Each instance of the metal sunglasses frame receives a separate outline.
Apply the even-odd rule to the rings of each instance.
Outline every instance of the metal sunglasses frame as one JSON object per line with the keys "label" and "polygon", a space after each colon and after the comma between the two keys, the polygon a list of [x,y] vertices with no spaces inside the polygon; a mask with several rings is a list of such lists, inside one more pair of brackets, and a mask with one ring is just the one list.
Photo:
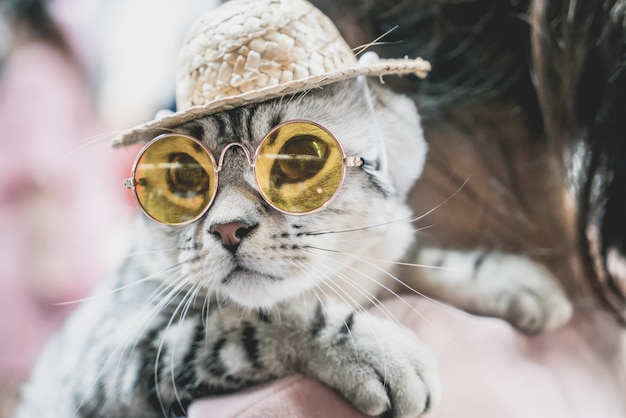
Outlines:
{"label": "metal sunglasses frame", "polygon": [[[221,152],[217,164],[213,154],[205,143],[195,138],[185,134],[171,133],[160,135],[148,142],[139,152],[133,164],[130,178],[123,180],[123,187],[133,190],[134,198],[145,215],[152,220],[162,225],[176,227],[188,225],[195,222],[207,213],[214,201],[219,187],[219,173],[222,169],[226,152],[232,148],[239,147],[243,150],[249,165],[253,170],[257,190],[264,201],[279,212],[289,215],[300,216],[313,214],[326,208],[335,198],[342,187],[345,177],[345,167],[362,167],[365,161],[359,156],[346,156],[345,151],[336,137],[326,128],[315,122],[303,119],[296,119],[284,122],[271,129],[263,138],[252,155],[243,142],[232,142],[225,146]],[[335,143],[342,156],[342,166],[341,179],[336,189],[323,205],[313,210],[305,212],[293,212],[282,209],[274,205],[263,192],[258,180],[256,170],[256,162],[262,146],[274,132],[286,125],[295,123],[304,123],[312,125],[324,131]],[[198,215],[191,219],[180,223],[171,223],[163,222],[153,217],[144,207],[139,199],[136,188],[138,183],[135,177],[139,162],[147,150],[155,143],[168,137],[182,137],[190,140],[200,146],[209,157],[214,168],[214,185],[211,191],[212,195],[206,206]]]}

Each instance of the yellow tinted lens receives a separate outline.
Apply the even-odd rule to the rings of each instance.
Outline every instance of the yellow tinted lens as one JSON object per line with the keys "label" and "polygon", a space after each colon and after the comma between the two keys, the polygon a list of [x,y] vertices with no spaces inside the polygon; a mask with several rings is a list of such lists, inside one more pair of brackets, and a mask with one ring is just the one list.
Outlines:
{"label": "yellow tinted lens", "polygon": [[280,210],[287,212],[300,214],[314,211],[322,207],[332,199],[339,188],[343,178],[343,151],[334,137],[322,127],[308,122],[297,121],[284,124],[271,131],[259,147],[256,158],[256,177],[261,192],[268,202]]}
{"label": "yellow tinted lens", "polygon": [[183,224],[198,218],[211,203],[214,193],[215,172],[213,162],[209,153],[197,142],[189,137],[174,135],[168,135],[159,138],[147,146],[137,161],[134,175],[137,199],[147,214],[159,222],[171,225]]}

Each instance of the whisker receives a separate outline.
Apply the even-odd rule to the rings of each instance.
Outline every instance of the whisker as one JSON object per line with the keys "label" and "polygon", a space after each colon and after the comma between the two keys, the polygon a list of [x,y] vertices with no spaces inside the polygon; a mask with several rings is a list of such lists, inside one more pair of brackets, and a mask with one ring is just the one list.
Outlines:
{"label": "whisker", "polygon": [[[347,304],[356,308],[363,312],[367,310],[355,299],[353,295],[345,289],[341,288],[333,279],[333,275],[338,277],[361,295],[366,298],[371,305],[375,305],[375,302],[380,302],[377,298],[365,289],[358,286],[344,274],[320,263],[319,268],[310,269],[325,277],[325,279],[322,283],[328,286],[337,286],[337,288],[349,298],[350,302],[342,300]],[[322,271],[322,269],[328,270],[328,274]]]}
{"label": "whisker", "polygon": [[[323,276],[324,276],[325,280],[321,283],[327,284],[329,289],[333,291],[338,298],[345,304],[350,306],[354,306],[364,310],[357,302],[351,294],[337,285],[337,288],[332,287],[330,286],[335,284],[331,277],[317,268],[315,268],[311,265],[307,265],[311,271],[313,271]],[[321,291],[327,298],[328,296],[324,289],[317,283],[315,283],[315,287]],[[338,292],[341,291],[341,293]]]}
{"label": "whisker", "polygon": [[[118,130],[116,131],[109,131],[94,135],[85,139],[81,141],[81,145],[73,149],[61,157],[64,159],[70,157],[75,154],[88,147],[105,139],[110,138],[118,134],[125,132],[125,130]],[[110,144],[106,144],[107,146]]]}
{"label": "whisker", "polygon": [[[137,327],[133,325],[126,335],[116,347],[112,347],[108,355],[108,357],[102,364],[90,387],[78,404],[74,412],[73,416],[77,416],[79,411],[87,400],[90,392],[94,389],[97,383],[100,379],[103,373],[109,369],[108,365],[117,357],[117,360],[114,373],[117,374],[126,352],[134,350],[138,341],[133,338],[138,334],[131,331]],[[160,310],[155,308],[145,317],[139,311],[137,322],[141,321],[142,325],[137,325],[142,329],[151,322]],[[169,288],[169,284],[165,284],[156,289],[163,288],[163,290],[159,291],[154,300],[160,299],[162,303],[167,297],[159,296]],[[174,280],[184,280],[184,276]],[[132,342],[134,343],[132,347],[128,345]]]}
{"label": "whisker", "polygon": [[[336,275],[342,280],[366,298],[373,307],[377,307],[384,316],[387,319],[400,324],[400,320],[395,317],[391,311],[382,304],[380,300],[373,295],[368,291],[357,284],[356,282],[345,275],[337,272],[329,268],[326,268]],[[352,303],[347,304],[359,312],[364,313],[368,311],[346,290],[333,281],[332,278],[328,278],[325,282],[325,284],[329,285],[329,288],[339,295],[338,291],[340,291],[348,297]],[[358,348],[351,332],[349,331],[355,355],[358,357]],[[373,334],[379,347],[383,347],[381,341],[377,334]],[[386,364],[383,375],[386,376]],[[326,267],[328,266],[321,265],[321,267]]]}
{"label": "whisker", "polygon": [[76,304],[97,300],[104,297],[113,295],[114,294],[130,288],[152,280],[160,275],[168,272],[173,269],[181,266],[190,261],[186,260],[179,263],[171,265],[166,268],[159,271],[151,274],[141,279],[133,281],[129,283],[122,286],[111,289],[105,292],[100,292],[91,296],[84,298],[61,302],[54,303],[54,306],[64,306]]}
{"label": "whisker", "polygon": [[[188,284],[189,280],[186,276],[181,275],[179,278],[170,278],[170,283],[164,283],[157,288],[147,300],[146,304],[144,306],[144,310],[151,306],[151,310],[143,313],[146,317],[139,331],[144,332],[144,327],[154,320],[159,313],[163,311],[166,306],[171,303],[174,298],[180,291],[183,288]],[[135,345],[131,348],[134,349]]]}
{"label": "whisker", "polygon": [[[316,272],[326,278],[322,283],[338,297],[345,304],[352,307],[355,311],[363,313],[368,312],[354,297],[350,292],[340,286],[328,275],[318,268],[314,268],[313,265],[305,264],[309,271]],[[349,285],[366,298],[371,305],[377,307],[383,314],[387,318],[400,324],[398,319],[373,295],[365,289],[360,287],[346,276],[328,268],[326,269],[332,274],[339,274],[340,278]],[[317,292],[318,290],[323,293],[326,299],[329,297],[325,290],[319,284],[315,284],[312,289],[319,302],[324,306],[324,302]],[[353,335],[348,327],[348,332],[350,336],[352,345],[356,357],[358,357],[359,354],[357,345]],[[382,347],[380,339],[375,335],[376,340],[378,345]],[[326,266],[320,264],[320,267],[325,268]],[[347,325],[344,319],[344,325]]]}
{"label": "whisker", "polygon": [[[454,270],[453,268],[433,265],[414,263],[399,261],[392,261],[370,257],[362,256],[358,256],[360,261],[365,261],[380,262],[389,264],[394,265],[402,266],[415,267],[436,270]],[[357,258],[357,256],[340,250],[327,249],[319,247],[311,246],[306,246],[302,248],[308,248],[328,252],[351,255]]]}
{"label": "whisker", "polygon": [[[171,327],[179,310],[180,310],[183,303],[188,297],[190,293],[185,293],[181,302],[177,303],[176,307],[170,316],[169,320],[161,334],[161,339],[156,353],[155,364],[154,377],[156,394],[160,404],[164,416],[167,416],[167,412],[163,400],[162,394],[159,388],[160,384],[159,373],[159,362],[167,336],[168,331]],[[177,298],[185,289],[191,280],[187,277],[178,284],[172,297],[168,304]],[[174,339],[173,347],[170,354],[171,358],[172,378],[172,385],[178,399],[178,395],[175,385],[174,369],[173,365],[175,348],[177,339]],[[181,329],[179,325],[178,330],[179,333]]]}
{"label": "whisker", "polygon": [[127,253],[128,257],[136,256],[149,255],[164,253],[174,252],[183,250],[183,248],[179,246],[174,246],[176,247],[166,248],[160,248],[148,250],[149,249],[143,250],[134,250]]}
{"label": "whisker", "polygon": [[[196,282],[186,294],[176,310],[183,304],[183,308],[179,316],[178,324],[182,324],[186,318],[192,305],[194,304],[198,294],[202,290],[202,285]],[[172,384],[176,401],[182,410],[185,410],[176,385],[175,367],[174,360],[174,354],[176,350],[177,343],[180,338],[175,338],[171,351],[171,365],[170,363]],[[179,325],[177,333],[180,334],[181,328]],[[200,273],[196,273],[196,278],[198,277]],[[176,312],[172,313],[174,317]]]}
{"label": "whisker", "polygon": [[381,300],[372,293],[366,289],[361,286],[359,286],[357,282],[344,274],[339,274],[339,277],[346,283],[366,298],[372,307],[376,307],[386,318],[397,323],[401,323],[390,310],[383,304]]}
{"label": "whisker", "polygon": [[[352,309],[359,309],[362,313],[365,309],[358,304],[357,304],[353,297],[347,292],[339,286],[336,287],[328,286],[328,289],[333,291],[333,292],[344,304],[348,306],[352,306],[357,305]],[[352,347],[356,356],[358,357],[358,351],[356,342],[348,324],[347,324],[343,318],[343,323],[347,330],[350,337]],[[328,296],[324,289],[319,286],[315,286],[319,290],[328,298]],[[354,304],[349,303],[346,299],[346,297],[353,301]],[[336,284],[331,280],[329,278],[328,283],[331,284]]]}
{"label": "whisker", "polygon": [[[372,241],[377,243],[380,238],[375,235],[371,235],[367,237],[355,237],[351,238],[347,237],[342,237],[341,239],[337,239],[336,243],[344,243],[359,242],[359,243]],[[436,226],[436,224],[433,224],[421,227],[409,229],[414,233],[419,233]],[[365,227],[361,230],[367,230],[369,227]]]}
{"label": "whisker", "polygon": [[401,324],[400,320],[396,317],[393,313],[380,299],[363,287],[358,285],[357,281],[354,280],[344,274],[340,274],[339,277],[346,283],[366,298],[372,308],[375,308],[387,319],[398,324]]}
{"label": "whisker", "polygon": [[[434,329],[451,342],[457,344],[456,341],[426,317],[390,287],[350,265],[340,260],[328,256],[327,259],[358,274],[371,282],[376,284],[391,295],[399,300],[413,312],[423,319]],[[424,298],[446,309],[451,310],[456,312],[460,312],[460,310],[449,305],[447,305],[422,293],[411,287],[391,273],[377,265],[366,260],[361,260],[360,257],[353,254],[341,252],[341,254],[363,262],[373,267],[384,274],[389,277],[395,282],[401,285],[412,293]],[[335,252],[334,250],[330,250],[331,252]]]}
{"label": "whisker", "polygon": [[454,192],[444,200],[426,212],[418,216],[410,216],[379,223],[351,228],[327,230],[309,231],[304,234],[314,236],[318,235],[335,234],[360,231],[386,226],[397,223],[411,223],[419,221],[431,214],[446,204],[462,190],[469,181],[471,176],[469,174],[468,176],[455,192]]}
{"label": "whisker", "polygon": [[[454,308],[428,296],[411,287],[403,281],[391,273],[369,260],[379,261],[392,264],[421,267],[421,265],[417,264],[397,262],[382,260],[378,260],[362,256],[358,256],[354,254],[337,250],[312,247],[307,247],[309,248],[327,252],[337,253],[351,257],[359,261],[361,261],[375,268],[401,285],[411,292],[430,301],[440,305],[441,306],[458,311],[458,309]],[[345,263],[340,264],[362,274],[360,271]],[[392,291],[381,283],[381,286],[395,295],[398,296]],[[425,265],[426,268],[437,267],[435,266],[431,266]],[[328,259],[338,262],[339,261],[332,258]]]}
{"label": "whisker", "polygon": [[[212,296],[212,292],[211,291],[207,289],[203,302],[201,312],[202,323],[205,328],[207,328],[208,320],[210,313],[210,304]],[[203,283],[203,287],[207,285]]]}
{"label": "whisker", "polygon": [[[335,288],[329,286],[328,289],[333,291],[342,302],[348,306],[354,306],[354,309],[359,309],[362,313],[365,309],[358,304],[350,294],[340,287]],[[358,352],[356,342],[348,325],[344,319],[344,325],[345,325],[351,340],[355,355],[358,356]],[[326,299],[330,298],[329,297],[325,290],[316,283],[312,288],[322,292]],[[326,276],[323,272],[318,269],[313,269],[313,265],[307,264],[304,266],[320,274]],[[335,284],[332,279],[327,276],[326,277],[325,283],[331,284]],[[322,306],[324,305],[324,302],[316,291],[315,294]],[[338,290],[341,290],[342,293],[354,303],[349,303],[346,299]],[[298,264],[302,265],[305,263],[294,261],[294,264],[298,265]]]}

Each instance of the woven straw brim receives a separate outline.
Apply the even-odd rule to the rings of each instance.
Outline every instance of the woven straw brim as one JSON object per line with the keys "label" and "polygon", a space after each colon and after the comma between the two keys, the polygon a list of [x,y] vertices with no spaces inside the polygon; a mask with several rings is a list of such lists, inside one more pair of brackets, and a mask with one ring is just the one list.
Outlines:
{"label": "woven straw brim", "polygon": [[303,92],[330,84],[360,76],[382,77],[386,75],[400,75],[413,74],[421,78],[425,77],[430,69],[430,63],[420,58],[415,59],[381,59],[369,65],[359,65],[354,68],[349,68],[279,84],[266,87],[232,96],[214,100],[202,105],[191,107],[138,126],[117,137],[113,141],[113,146],[121,146],[133,144],[139,142],[146,142],[161,134],[168,132],[180,125],[195,119],[225,110],[249,104],[261,102],[287,95]]}

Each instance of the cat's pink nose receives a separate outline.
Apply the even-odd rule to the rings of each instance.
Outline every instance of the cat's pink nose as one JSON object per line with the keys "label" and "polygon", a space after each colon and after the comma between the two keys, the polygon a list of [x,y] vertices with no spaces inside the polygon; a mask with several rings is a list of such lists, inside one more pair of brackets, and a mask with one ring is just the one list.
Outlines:
{"label": "cat's pink nose", "polygon": [[222,241],[222,244],[225,248],[233,253],[237,250],[242,239],[246,237],[257,225],[250,225],[243,222],[228,222],[230,223],[218,224],[213,225],[209,230],[212,233]]}

